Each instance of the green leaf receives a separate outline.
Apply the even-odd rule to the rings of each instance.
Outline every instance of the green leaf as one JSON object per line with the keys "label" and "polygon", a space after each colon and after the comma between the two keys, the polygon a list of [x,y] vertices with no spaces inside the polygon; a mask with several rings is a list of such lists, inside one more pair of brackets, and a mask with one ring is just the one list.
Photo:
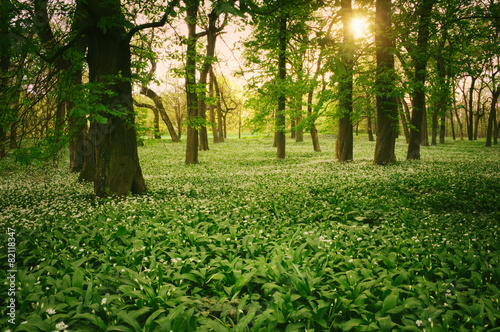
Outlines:
{"label": "green leaf", "polygon": [[351,319],[348,321],[341,324],[341,327],[342,331],[349,331],[353,328],[358,326],[362,324],[364,322],[360,319],[356,318],[357,319]]}
{"label": "green leaf", "polygon": [[398,299],[398,294],[392,293],[391,293],[384,299],[382,307],[382,312],[383,314],[387,313],[388,310],[394,309],[397,303]]}
{"label": "green leaf", "polygon": [[80,268],[77,268],[73,274],[72,282],[72,286],[79,289],[83,289],[84,279],[84,275]]}

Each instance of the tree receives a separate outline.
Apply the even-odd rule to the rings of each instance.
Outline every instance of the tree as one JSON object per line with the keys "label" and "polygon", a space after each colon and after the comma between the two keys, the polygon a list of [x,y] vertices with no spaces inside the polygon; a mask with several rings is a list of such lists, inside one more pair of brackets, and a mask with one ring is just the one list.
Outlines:
{"label": "tree", "polygon": [[127,31],[126,27],[130,26],[130,22],[126,20],[119,0],[107,0],[103,1],[91,0],[79,0],[88,18],[88,24],[85,28],[88,39],[88,51],[89,83],[93,88],[93,98],[95,102],[94,114],[96,121],[92,121],[89,135],[94,153],[95,165],[93,176],[94,186],[94,191],[97,196],[122,196],[130,194],[140,194],[145,192],[146,186],[142,173],[137,152],[137,139],[134,124],[134,116],[131,79],[131,61],[130,42],[133,35],[144,29],[158,27],[164,25],[168,17],[172,13],[175,1],[170,3],[165,13],[160,21],[134,26]]}
{"label": "tree", "polygon": [[397,135],[398,116],[396,103],[395,86],[394,57],[392,51],[394,44],[391,34],[391,17],[392,7],[391,0],[376,0],[376,28],[375,41],[377,64],[375,90],[376,88],[377,118],[377,131],[374,163],[382,165],[393,163],[396,161],[395,150],[395,142]]}
{"label": "tree", "polygon": [[418,25],[418,30],[417,43],[411,55],[414,66],[414,74],[412,106],[412,113],[410,135],[408,146],[407,159],[420,160],[420,148],[422,137],[422,121],[425,119],[423,115],[425,111],[425,86],[427,70],[427,63],[428,57],[427,50],[432,9],[437,0],[422,0],[419,4],[417,9]]}
{"label": "tree", "polygon": [[343,26],[343,43],[341,53],[341,60],[344,66],[345,71],[341,76],[339,82],[339,106],[340,118],[338,128],[338,134],[336,142],[336,157],[338,161],[349,161],[353,159],[353,126],[351,117],[353,112],[353,52],[354,38],[351,26],[352,16],[352,0],[341,0],[341,14]]}
{"label": "tree", "polygon": [[196,32],[197,20],[199,5],[199,0],[183,0],[186,5],[186,16],[185,20],[188,28],[188,37],[186,41],[187,48],[186,53],[185,80],[187,111],[187,139],[185,163],[189,165],[198,163],[198,146],[199,142],[198,135],[199,122],[198,105],[198,100],[196,80],[196,59],[197,55],[196,44],[198,37]]}

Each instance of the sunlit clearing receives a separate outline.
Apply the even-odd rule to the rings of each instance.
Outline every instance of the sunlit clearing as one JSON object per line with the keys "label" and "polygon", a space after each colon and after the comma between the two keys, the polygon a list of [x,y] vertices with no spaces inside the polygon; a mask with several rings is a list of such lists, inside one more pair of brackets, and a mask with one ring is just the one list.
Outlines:
{"label": "sunlit clearing", "polygon": [[353,18],[351,25],[351,28],[355,38],[362,38],[366,36],[368,24],[364,18]]}

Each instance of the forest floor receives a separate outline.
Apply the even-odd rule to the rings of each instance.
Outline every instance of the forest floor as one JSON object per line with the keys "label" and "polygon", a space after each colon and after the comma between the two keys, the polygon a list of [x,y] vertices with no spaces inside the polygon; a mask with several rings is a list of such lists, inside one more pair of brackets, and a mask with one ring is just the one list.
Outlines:
{"label": "forest floor", "polygon": [[[16,331],[412,331],[500,331],[500,146],[485,148],[483,142],[457,141],[422,149],[422,161],[404,161],[388,166],[372,165],[375,143],[356,137],[353,163],[334,162],[334,138],[321,137],[322,153],[313,153],[310,141],[299,143],[288,141],[286,160],[277,160],[271,136],[210,144],[210,151],[200,152],[200,165],[184,166],[185,144],[149,140],[138,151],[149,190],[146,195],[121,199],[93,199],[93,185],[76,183],[77,175],[67,172],[67,160],[57,169],[30,166],[22,169],[5,160],[0,163],[0,299],[0,329]],[[398,138],[396,157],[403,161],[407,145]],[[12,300],[16,306],[14,321],[9,304]],[[15,248],[15,257],[8,255],[8,248]]]}

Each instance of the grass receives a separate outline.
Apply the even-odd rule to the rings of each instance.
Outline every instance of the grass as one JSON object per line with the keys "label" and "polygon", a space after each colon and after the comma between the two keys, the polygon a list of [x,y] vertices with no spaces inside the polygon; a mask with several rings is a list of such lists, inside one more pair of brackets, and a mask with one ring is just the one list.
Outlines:
{"label": "grass", "polygon": [[[484,148],[484,142],[454,142],[422,149],[422,161],[403,161],[384,167],[372,165],[374,144],[364,138],[355,140],[355,162],[340,164],[333,160],[334,140],[326,136],[321,141],[323,153],[314,153],[310,143],[288,143],[286,160],[276,160],[271,137],[230,139],[200,154],[200,165],[184,166],[184,144],[149,141],[139,149],[142,166],[149,188],[148,195],[117,200],[92,198],[92,186],[76,184],[76,175],[68,173],[64,164],[57,170],[32,167],[19,169],[5,161],[0,165],[1,285],[0,327],[16,331],[350,331],[500,331],[500,147]],[[16,284],[17,308],[15,325],[8,323],[7,238],[7,227],[15,229],[17,279]],[[397,157],[404,159],[406,146],[398,139]]]}

